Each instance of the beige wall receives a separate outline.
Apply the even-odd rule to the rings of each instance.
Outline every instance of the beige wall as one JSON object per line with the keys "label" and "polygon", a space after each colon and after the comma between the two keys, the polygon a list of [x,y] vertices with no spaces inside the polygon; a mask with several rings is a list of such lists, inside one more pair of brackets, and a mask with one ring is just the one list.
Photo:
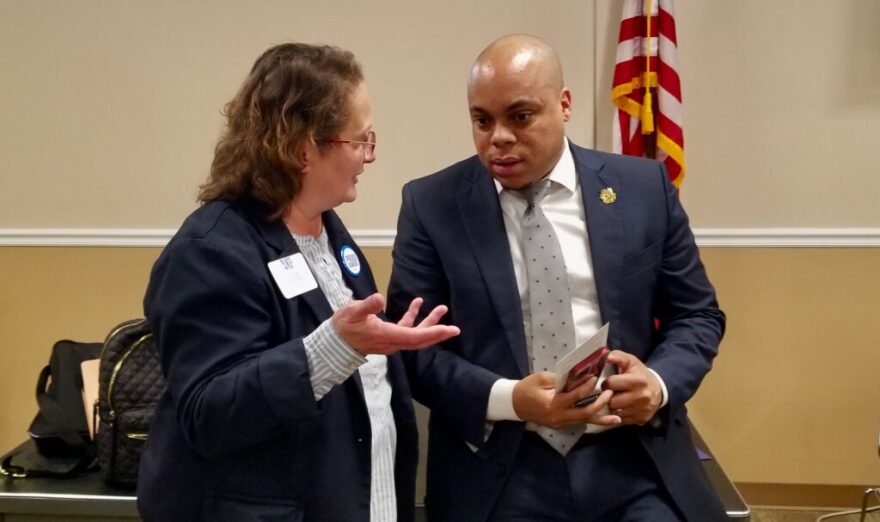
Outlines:
{"label": "beige wall", "polygon": [[[333,43],[354,50],[363,62],[373,96],[380,157],[360,183],[361,201],[341,209],[344,218],[361,230],[393,228],[402,183],[471,153],[464,85],[467,69],[479,49],[496,36],[516,30],[546,37],[560,51],[576,107],[568,132],[577,143],[610,149],[609,89],[618,25],[620,1],[535,0],[332,2],[161,0],[146,2],[0,0],[0,206],[0,228],[174,228],[194,206],[195,188],[205,176],[222,121],[219,113],[258,54],[269,45],[293,39]],[[689,177],[682,194],[697,227],[878,227],[880,219],[870,200],[880,192],[880,170],[872,160],[880,133],[880,3],[873,0],[775,0],[677,0],[676,7],[685,112],[686,151]]]}
{"label": "beige wall", "polygon": [[112,327],[126,319],[142,316],[141,301],[151,266],[160,251],[154,248],[134,249],[106,248],[0,248],[0,366],[5,374],[0,383],[0,453],[26,439],[26,430],[37,410],[35,395],[36,379],[41,368],[48,363],[52,344],[59,339],[71,339],[81,341],[102,341]]}
{"label": "beige wall", "polygon": [[[880,463],[875,452],[880,421],[880,395],[878,389],[880,333],[874,326],[880,285],[876,267],[880,265],[880,249],[715,249],[703,249],[703,257],[729,319],[727,333],[714,368],[691,405],[692,417],[733,480],[740,482],[807,484],[880,484]],[[50,347],[56,339],[101,340],[114,324],[141,314],[141,300],[150,267],[160,250],[151,248],[0,248],[0,367],[5,369],[0,385],[0,450],[21,442],[37,407],[32,393],[38,370],[48,361]],[[381,289],[390,275],[390,250],[365,249]]]}
{"label": "beige wall", "polygon": [[[685,124],[685,150],[688,173],[681,196],[696,227],[879,227],[880,217],[875,200],[880,191],[880,168],[876,159],[880,133],[880,2],[873,0],[847,0],[828,2],[820,0],[675,0]],[[597,148],[610,149],[610,88],[619,18],[619,2],[599,1],[597,5]]]}
{"label": "beige wall", "polygon": [[0,228],[175,228],[195,206],[196,186],[205,179],[222,122],[219,110],[235,93],[257,56],[268,46],[290,40],[334,44],[353,50],[361,60],[373,100],[379,159],[359,182],[360,202],[340,209],[344,218],[358,229],[392,228],[396,222],[400,188],[406,180],[427,174],[473,152],[464,86],[469,68],[479,50],[500,34],[526,31],[545,37],[560,50],[577,105],[569,132],[580,143],[592,144],[593,37],[584,28],[593,26],[593,5],[579,0],[544,2],[521,0],[414,2],[403,0],[322,2],[155,0],[140,2],[89,0],[1,0],[0,5],[0,189]]}
{"label": "beige wall", "polygon": [[728,329],[714,368],[691,405],[692,417],[734,480],[744,482],[827,484],[880,484],[880,461],[877,457],[878,432],[880,428],[880,331],[876,327],[876,301],[880,291],[880,249],[703,249],[703,256],[723,308],[728,315]]}

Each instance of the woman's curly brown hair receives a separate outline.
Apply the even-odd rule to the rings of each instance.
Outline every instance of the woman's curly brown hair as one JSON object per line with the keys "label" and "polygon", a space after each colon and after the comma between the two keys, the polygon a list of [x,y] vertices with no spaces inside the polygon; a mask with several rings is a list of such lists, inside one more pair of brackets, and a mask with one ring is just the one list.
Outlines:
{"label": "woman's curly brown hair", "polygon": [[270,48],[259,57],[238,93],[226,106],[227,128],[217,144],[209,178],[201,187],[198,199],[203,203],[221,199],[237,201],[248,199],[259,203],[266,209],[266,219],[273,220],[281,217],[290,203],[300,192],[303,148],[310,140],[323,149],[344,128],[350,115],[349,97],[363,79],[362,71],[353,54],[335,47],[288,43]]}

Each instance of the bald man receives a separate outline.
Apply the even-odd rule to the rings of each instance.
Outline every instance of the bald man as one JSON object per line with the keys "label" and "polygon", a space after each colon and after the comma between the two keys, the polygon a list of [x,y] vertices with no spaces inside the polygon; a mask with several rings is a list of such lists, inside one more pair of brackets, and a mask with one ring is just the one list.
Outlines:
{"label": "bald man", "polygon": [[[531,36],[510,35],[493,42],[476,58],[468,82],[468,101],[477,155],[404,186],[389,294],[389,316],[402,316],[413,297],[424,296],[427,310],[438,304],[450,304],[449,320],[461,328],[461,336],[411,356],[407,361],[413,396],[430,409],[426,507],[431,521],[543,520],[562,521],[711,521],[725,518],[722,507],[702,471],[690,437],[685,405],[709,370],[726,322],[704,269],[685,213],[661,163],[582,149],[565,138],[565,125],[572,112],[572,94],[565,86],[558,56],[546,42]],[[555,392],[553,367],[534,369],[543,320],[540,300],[530,305],[530,291],[539,287],[524,256],[526,219],[538,206],[552,229],[564,262],[556,264],[564,293],[550,293],[573,324],[573,340],[578,345],[610,322],[608,360],[619,372],[606,379],[593,403],[581,400],[594,394],[594,378],[569,391]],[[527,193],[544,184],[543,198],[529,202]],[[548,334],[572,335],[570,325]]]}

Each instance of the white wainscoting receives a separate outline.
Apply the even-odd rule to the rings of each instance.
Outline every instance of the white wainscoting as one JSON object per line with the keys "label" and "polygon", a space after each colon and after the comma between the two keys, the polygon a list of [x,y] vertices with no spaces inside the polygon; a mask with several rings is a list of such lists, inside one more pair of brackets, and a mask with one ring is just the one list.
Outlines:
{"label": "white wainscoting", "polygon": [[[837,247],[880,247],[880,228],[703,228],[695,228],[694,232],[698,245],[702,247],[802,247],[814,248]],[[148,247],[165,246],[174,233],[175,229],[0,229],[0,246],[84,246],[107,247]],[[391,229],[355,229],[350,232],[361,247],[391,247],[396,232]]]}

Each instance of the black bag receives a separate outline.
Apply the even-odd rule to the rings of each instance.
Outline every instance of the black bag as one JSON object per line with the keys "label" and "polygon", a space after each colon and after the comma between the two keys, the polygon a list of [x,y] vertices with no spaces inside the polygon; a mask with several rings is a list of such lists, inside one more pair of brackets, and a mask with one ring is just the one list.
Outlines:
{"label": "black bag", "polygon": [[0,475],[15,478],[38,477],[71,478],[95,469],[95,445],[89,435],[85,408],[83,404],[81,363],[86,360],[97,359],[102,348],[102,343],[85,343],[63,340],[53,346],[49,364],[42,369],[37,380],[36,394],[39,410],[28,430],[31,440],[5,455],[0,459]]}
{"label": "black bag", "polygon": [[121,323],[108,335],[101,353],[99,376],[99,427],[96,435],[99,463],[106,476],[107,483],[133,489],[136,485],[139,462],[157,403],[165,387],[157,350],[148,323],[144,318]]}
{"label": "black bag", "polygon": [[80,364],[86,360],[98,358],[102,343],[81,343],[62,339],[53,346],[49,364],[40,371],[36,389],[36,394],[39,410],[28,430],[38,452],[47,458],[80,458],[90,453],[94,456],[94,448],[88,432],[87,420],[82,397],[83,382]]}

